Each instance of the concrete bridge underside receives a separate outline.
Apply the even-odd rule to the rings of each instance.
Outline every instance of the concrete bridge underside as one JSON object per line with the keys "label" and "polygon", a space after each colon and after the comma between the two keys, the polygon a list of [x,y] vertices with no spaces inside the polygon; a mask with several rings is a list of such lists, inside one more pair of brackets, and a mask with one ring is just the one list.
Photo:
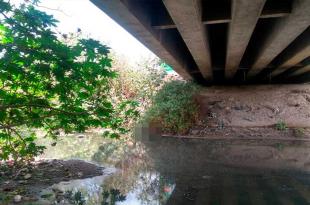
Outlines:
{"label": "concrete bridge underside", "polygon": [[117,22],[157,55],[173,67],[175,71],[186,79],[192,79],[204,84],[253,83],[263,83],[274,82],[279,83],[302,82],[310,82],[310,0],[90,0],[97,6]]}

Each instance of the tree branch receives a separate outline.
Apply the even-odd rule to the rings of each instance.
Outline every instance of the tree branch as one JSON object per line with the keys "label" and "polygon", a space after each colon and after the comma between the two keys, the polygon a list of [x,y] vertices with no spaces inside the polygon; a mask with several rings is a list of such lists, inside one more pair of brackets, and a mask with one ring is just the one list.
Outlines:
{"label": "tree branch", "polygon": [[59,6],[57,9],[53,8],[51,8],[44,6],[36,4],[37,7],[46,9],[54,11],[57,11],[63,14],[68,17],[72,17],[63,11],[59,9]]}
{"label": "tree branch", "polygon": [[71,115],[78,115],[85,114],[89,113],[87,111],[81,112],[72,112],[60,109],[45,105],[31,104],[25,104],[23,105],[0,105],[0,110],[10,109],[15,108],[32,107],[43,108],[52,110],[60,112]]}

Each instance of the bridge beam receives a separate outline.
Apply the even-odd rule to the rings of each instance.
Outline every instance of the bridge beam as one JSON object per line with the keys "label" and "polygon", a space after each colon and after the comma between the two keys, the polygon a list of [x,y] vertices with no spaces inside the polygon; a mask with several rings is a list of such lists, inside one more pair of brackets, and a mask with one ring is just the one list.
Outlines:
{"label": "bridge beam", "polygon": [[291,77],[304,74],[308,72],[310,72],[310,65],[306,65],[303,67],[299,68],[295,71],[291,73],[288,77]]}
{"label": "bridge beam", "polygon": [[171,65],[176,72],[186,79],[192,79],[192,77],[188,71],[187,64],[181,54],[176,51],[173,53],[174,48],[169,48],[169,44],[165,44],[160,31],[158,31],[151,26],[151,20],[148,16],[143,13],[143,8],[134,5],[132,1],[112,0],[91,0],[95,5],[115,20],[119,24],[128,31],[147,47],[151,50],[162,59]]}
{"label": "bridge beam", "polygon": [[310,56],[310,28],[309,28],[304,32],[286,49],[285,50],[284,54],[279,57],[281,57],[280,61],[282,62],[277,65],[277,69],[272,72],[271,75],[273,77],[282,73],[292,67],[296,65],[305,59]]}
{"label": "bridge beam", "polygon": [[[291,10],[285,5],[284,7],[280,8],[268,8],[264,10],[263,8],[263,10],[259,17],[260,19],[273,18],[281,18],[290,15]],[[204,25],[208,25],[224,23],[230,23],[231,21],[231,15],[227,13],[221,13],[223,14],[218,14],[216,15],[218,16],[210,18],[212,17],[206,15],[202,15],[202,22]],[[152,22],[152,27],[153,27],[157,29],[170,29],[177,28],[173,21],[165,16],[162,16],[154,22]]]}
{"label": "bridge beam", "polygon": [[229,25],[229,29],[227,49],[226,60],[225,73],[225,77],[229,79],[233,78],[239,66],[241,60],[243,56],[255,27],[258,20],[260,16],[266,0],[232,0],[232,19]]}
{"label": "bridge beam", "polygon": [[291,14],[285,17],[278,20],[270,32],[266,39],[263,43],[255,60],[252,67],[248,73],[248,77],[253,77],[259,73],[265,68],[266,68],[271,61],[278,55],[292,42],[304,31],[309,27],[310,23],[310,17],[309,13],[310,9],[310,0],[295,0],[293,4]]}
{"label": "bridge beam", "polygon": [[211,62],[210,52],[206,29],[205,28],[202,22],[201,13],[201,6],[199,0],[177,0],[179,1],[171,0],[162,0],[178,30],[189,50],[192,56],[203,76],[206,80],[211,81],[213,77]]}

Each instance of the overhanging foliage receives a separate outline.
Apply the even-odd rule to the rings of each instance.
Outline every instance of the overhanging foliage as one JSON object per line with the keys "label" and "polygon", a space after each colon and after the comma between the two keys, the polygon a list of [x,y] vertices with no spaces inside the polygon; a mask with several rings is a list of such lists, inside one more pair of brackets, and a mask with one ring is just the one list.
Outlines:
{"label": "overhanging foliage", "polygon": [[61,35],[66,39],[61,40],[60,34],[55,32],[56,20],[51,16],[38,10],[31,4],[23,4],[18,7],[14,7],[8,2],[0,1],[0,110],[0,160],[12,157],[16,160],[30,158],[42,152],[44,147],[35,145],[35,135],[32,129],[43,128],[48,136],[53,137],[60,130],[67,133],[75,131],[82,132],[91,127],[107,128],[114,131],[107,134],[111,137],[116,137],[127,130],[121,127],[123,120],[120,116],[133,116],[137,114],[133,109],[137,105],[133,102],[122,102],[116,105],[111,103],[109,97],[109,79],[116,77],[116,73],[111,70],[111,60],[108,55],[110,49],[96,40],[79,38],[73,43],[66,43],[68,40],[66,35]]}

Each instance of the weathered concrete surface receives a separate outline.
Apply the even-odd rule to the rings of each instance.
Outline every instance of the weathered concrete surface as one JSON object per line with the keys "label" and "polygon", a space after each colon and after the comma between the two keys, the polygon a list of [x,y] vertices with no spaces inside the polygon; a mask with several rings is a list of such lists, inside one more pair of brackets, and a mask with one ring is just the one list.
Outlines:
{"label": "weathered concrete surface", "polygon": [[[290,13],[291,12],[287,9],[283,9],[281,10],[267,10],[262,12],[259,17],[260,19],[271,18],[278,18],[288,16]],[[226,23],[230,23],[231,21],[231,16],[227,15],[228,14],[223,14],[223,16],[218,16],[217,18],[209,19],[204,19],[202,16],[202,23],[206,25],[217,24]],[[160,22],[158,22],[152,23],[152,27],[156,28],[157,29],[170,29],[177,28],[177,27],[172,20],[171,22],[169,19],[164,19]]]}
{"label": "weathered concrete surface", "polygon": [[266,0],[250,0],[252,1],[244,0],[232,0],[232,20],[229,25],[229,29],[227,51],[226,59],[225,76],[227,78],[233,78],[239,66],[241,60],[249,42],[253,31],[258,20]]}
{"label": "weathered concrete surface", "polygon": [[295,76],[307,73],[308,72],[310,72],[310,65],[307,65],[303,67],[298,69],[290,74],[290,76]]}
{"label": "weathered concrete surface", "polygon": [[299,63],[310,55],[310,28],[308,28],[303,34],[296,39],[293,44],[288,47],[288,51],[283,54],[281,61],[282,61],[278,66],[278,68],[271,73],[273,77],[282,73],[288,69]]}
{"label": "weathered concrete surface", "polygon": [[270,32],[259,51],[259,53],[252,67],[248,73],[248,77],[252,77],[261,72],[265,68],[266,68],[271,61],[292,42],[304,31],[309,27],[310,23],[310,17],[309,13],[310,9],[310,0],[295,0],[293,5],[292,12],[289,16],[283,18],[278,20]]}
{"label": "weathered concrete surface", "polygon": [[212,75],[213,77],[211,66],[211,60],[207,35],[206,29],[205,29],[201,20],[201,6],[199,0],[190,0],[192,1],[184,0],[177,0],[179,1],[171,0],[162,0],[167,9],[181,35],[196,63],[204,78],[209,81],[212,80]]}
{"label": "weathered concrete surface", "polygon": [[160,33],[152,30],[151,24],[151,20],[145,16],[144,18],[141,12],[140,13],[141,16],[137,17],[137,16],[133,14],[129,7],[130,5],[124,3],[124,1],[118,0],[90,0],[98,7],[105,12],[127,30],[140,41],[148,47],[162,59],[172,65],[176,72],[186,79],[193,79],[190,75],[186,70],[185,64],[182,60],[181,56],[176,57],[176,53],[171,53],[161,42]]}
{"label": "weathered concrete surface", "polygon": [[[287,79],[287,75],[278,75],[287,70],[308,65],[303,59],[310,56],[308,44],[310,36],[302,33],[310,26],[310,0],[281,0],[277,1],[269,0],[210,0],[206,1],[196,0],[154,0],[150,1],[128,0],[90,0],[122,26],[157,55],[173,67],[175,71],[186,79],[192,79],[204,85],[217,84],[229,84],[234,83],[239,84],[264,83],[268,82],[264,76],[274,71],[269,77],[281,83],[287,83],[291,80],[302,83],[309,80],[305,75]],[[305,39],[300,44],[299,39]]]}

